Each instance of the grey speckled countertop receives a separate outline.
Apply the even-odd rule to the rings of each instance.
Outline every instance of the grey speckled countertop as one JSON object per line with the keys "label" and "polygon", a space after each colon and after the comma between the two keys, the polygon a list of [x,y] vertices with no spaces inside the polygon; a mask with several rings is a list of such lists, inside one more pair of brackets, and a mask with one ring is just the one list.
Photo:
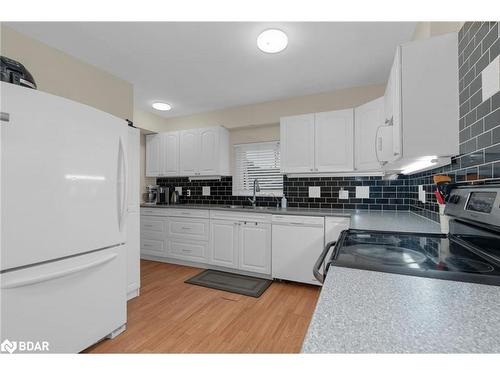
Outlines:
{"label": "grey speckled countertop", "polygon": [[242,212],[253,212],[266,213],[276,215],[297,215],[312,216],[351,217],[351,229],[382,230],[428,233],[440,233],[440,227],[438,223],[407,211],[383,211],[349,210],[306,209],[292,208],[284,209],[269,207],[262,209],[253,209],[250,207],[232,207],[220,205],[188,205],[184,204],[176,205],[159,205],[153,206],[144,204],[140,206],[146,208],[198,209],[220,210]]}
{"label": "grey speckled countertop", "polygon": [[326,279],[302,348],[303,353],[492,353],[500,353],[500,287],[427,278],[337,267],[332,267]]}

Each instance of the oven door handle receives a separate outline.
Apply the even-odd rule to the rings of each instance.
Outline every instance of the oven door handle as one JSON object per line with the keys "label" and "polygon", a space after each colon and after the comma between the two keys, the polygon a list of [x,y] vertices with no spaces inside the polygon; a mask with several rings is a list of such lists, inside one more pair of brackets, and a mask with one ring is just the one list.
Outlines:
{"label": "oven door handle", "polygon": [[[327,244],[319,257],[316,262],[313,268],[313,274],[316,279],[322,284],[323,284],[326,274],[325,259],[331,247],[335,246],[337,241],[332,241]],[[323,273],[320,273],[320,270],[323,265]]]}

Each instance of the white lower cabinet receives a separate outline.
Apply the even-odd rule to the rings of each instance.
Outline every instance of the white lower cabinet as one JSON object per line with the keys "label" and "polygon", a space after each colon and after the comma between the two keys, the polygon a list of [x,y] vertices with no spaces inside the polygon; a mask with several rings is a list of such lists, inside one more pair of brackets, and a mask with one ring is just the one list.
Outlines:
{"label": "white lower cabinet", "polygon": [[232,268],[238,268],[238,236],[239,226],[237,222],[222,220],[211,220],[210,229],[210,248],[209,263],[215,265]]}
{"label": "white lower cabinet", "polygon": [[200,241],[189,241],[182,239],[170,239],[168,242],[168,253],[170,257],[175,258],[198,262],[207,262],[208,258],[208,243]]}
{"label": "white lower cabinet", "polygon": [[218,212],[216,211],[211,214],[210,231],[211,236],[209,262],[214,265],[269,275],[271,272],[271,232],[270,215],[260,215],[225,212]]}
{"label": "white lower cabinet", "polygon": [[271,274],[271,224],[267,223],[249,222],[245,222],[239,226],[239,231],[238,235],[239,239],[238,253],[239,259],[239,269],[254,272],[267,274]]}
{"label": "white lower cabinet", "polygon": [[163,257],[167,255],[167,245],[166,241],[167,227],[167,218],[156,216],[147,216],[141,215],[140,222],[141,233],[140,246],[141,255],[163,256]]}
{"label": "white lower cabinet", "polygon": [[311,273],[314,263],[321,252],[325,243],[337,239],[341,231],[349,228],[349,218],[321,217],[278,215],[251,212],[247,213],[218,210],[202,210],[159,208],[142,208],[141,213],[141,255],[147,257],[155,257],[200,263],[209,268],[210,265],[227,269],[270,276],[281,279],[313,284],[318,284]]}

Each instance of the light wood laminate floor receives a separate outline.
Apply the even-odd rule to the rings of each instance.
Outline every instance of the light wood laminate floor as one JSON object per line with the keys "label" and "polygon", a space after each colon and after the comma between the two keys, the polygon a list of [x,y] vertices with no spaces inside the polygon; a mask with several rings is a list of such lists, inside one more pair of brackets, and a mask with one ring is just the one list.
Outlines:
{"label": "light wood laminate floor", "polygon": [[127,330],[113,340],[105,340],[86,350],[87,353],[265,353],[292,353],[299,352],[317,301],[319,291],[318,287],[292,283],[274,282],[259,299],[184,283],[184,281],[203,270],[196,268],[143,260],[141,260],[141,295],[128,302],[128,317]]}

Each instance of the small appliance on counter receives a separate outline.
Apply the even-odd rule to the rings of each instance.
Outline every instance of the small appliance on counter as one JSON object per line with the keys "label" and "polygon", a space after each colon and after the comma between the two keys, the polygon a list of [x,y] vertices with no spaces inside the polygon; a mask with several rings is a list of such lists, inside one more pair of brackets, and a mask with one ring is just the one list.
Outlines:
{"label": "small appliance on counter", "polygon": [[147,192],[144,195],[144,204],[149,205],[156,205],[158,202],[158,194],[159,186],[155,185],[148,185],[146,188]]}
{"label": "small appliance on counter", "polygon": [[[362,230],[349,229],[342,232],[338,240],[328,243],[313,268],[314,276],[322,283],[328,272],[335,272],[335,267],[344,267],[382,272],[493,285],[500,285],[500,184],[486,184],[477,186],[466,185],[453,187],[450,191],[444,213],[450,217],[449,234],[412,233],[402,232]],[[324,264],[329,251],[333,246],[333,252],[329,260]],[[322,266],[324,273],[319,273]]]}
{"label": "small appliance on counter", "polygon": [[37,86],[33,77],[23,64],[11,59],[4,56],[0,56],[0,80],[6,82],[26,87],[33,89],[37,89]]}
{"label": "small appliance on counter", "polygon": [[168,205],[169,203],[169,189],[168,187],[158,186],[158,195],[157,204],[164,205]]}

